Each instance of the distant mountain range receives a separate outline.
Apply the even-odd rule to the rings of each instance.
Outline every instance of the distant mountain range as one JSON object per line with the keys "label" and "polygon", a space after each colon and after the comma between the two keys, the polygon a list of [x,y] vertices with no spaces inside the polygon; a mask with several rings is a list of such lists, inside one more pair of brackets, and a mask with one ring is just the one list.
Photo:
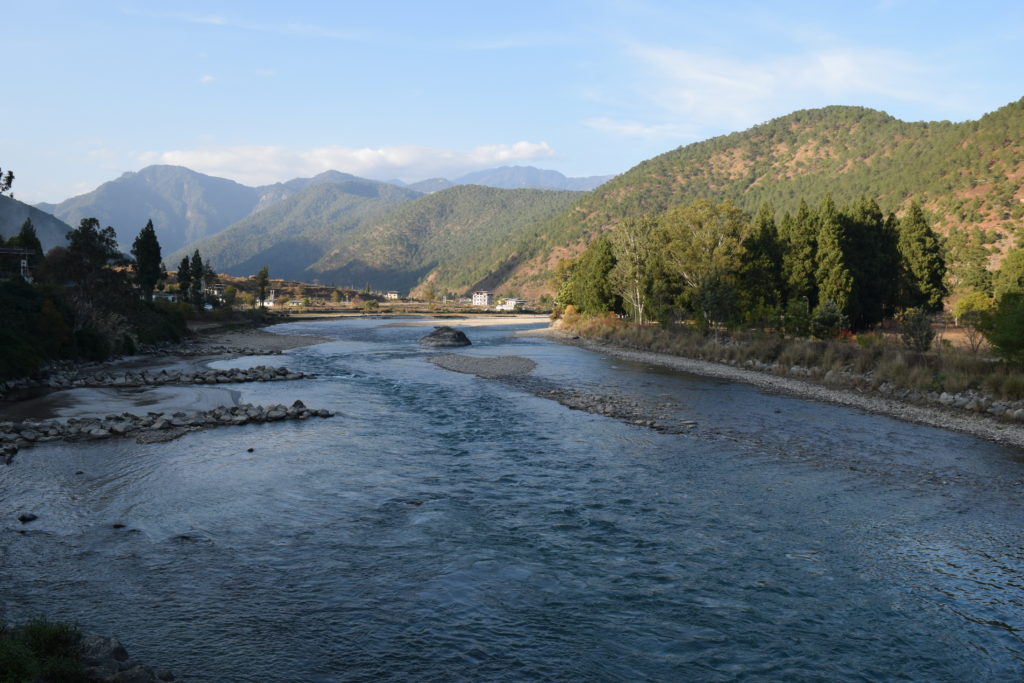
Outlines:
{"label": "distant mountain range", "polygon": [[[694,199],[731,200],[750,213],[769,201],[778,213],[794,210],[802,199],[816,205],[827,193],[841,206],[867,194],[886,211],[900,212],[914,199],[921,203],[940,232],[949,236],[953,258],[958,244],[981,244],[997,258],[1024,235],[1024,99],[974,121],[907,123],[875,110],[845,106],[798,111],[744,131],[680,147],[653,158],[614,178],[570,179],[555,172],[526,167],[507,167],[465,175],[453,181],[437,178],[411,184],[375,182],[336,172],[255,188],[171,166],[152,166],[105,184],[93,192],[53,205],[37,205],[73,226],[89,215],[116,227],[125,246],[150,217],[154,222],[170,268],[196,248],[219,269],[244,276],[267,264],[274,276],[400,290],[429,287],[458,292],[478,285],[528,296],[549,290],[550,273],[559,259],[580,252],[591,239],[627,217],[659,214]],[[6,236],[15,233],[31,208],[4,197],[0,202],[0,228]],[[68,227],[56,222],[48,224],[44,245],[49,246]],[[586,193],[532,187],[596,188]],[[42,237],[45,216],[32,214]]]}
{"label": "distant mountain range", "polygon": [[[35,207],[75,227],[85,217],[97,217],[103,226],[114,226],[123,250],[129,249],[131,242],[148,220],[152,219],[164,252],[171,253],[218,233],[237,222],[290,197],[313,185],[335,184],[350,181],[374,182],[336,171],[328,171],[311,178],[300,178],[265,186],[249,187],[227,179],[202,174],[183,167],[155,164],[135,172],[128,172],[88,193],[70,198],[57,204],[39,203]],[[421,193],[429,193],[469,183],[507,188],[590,189],[612,177],[568,178],[560,173],[531,167],[503,167],[474,173],[452,181],[440,178],[407,184],[397,180],[390,183]]]}
{"label": "distant mountain range", "polygon": [[397,181],[392,182],[425,193],[431,193],[459,185],[477,185],[508,189],[547,189],[581,191],[590,191],[615,177],[614,175],[582,177],[568,177],[556,171],[539,169],[534,167],[506,166],[469,173],[454,180],[434,178],[408,184]]}

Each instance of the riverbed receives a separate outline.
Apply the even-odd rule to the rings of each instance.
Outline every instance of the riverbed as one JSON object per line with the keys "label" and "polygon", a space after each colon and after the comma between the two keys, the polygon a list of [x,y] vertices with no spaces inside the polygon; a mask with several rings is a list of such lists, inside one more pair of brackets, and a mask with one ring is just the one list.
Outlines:
{"label": "riverbed", "polygon": [[[332,340],[269,358],[252,356],[214,363],[218,368],[282,363],[317,377],[293,382],[231,385],[230,400],[261,404],[302,402],[340,413],[327,420],[252,425],[189,434],[172,443],[143,445],[127,440],[34,446],[0,471],[0,611],[11,622],[42,612],[121,639],[135,658],[191,681],[480,680],[806,680],[813,679],[1016,680],[1024,677],[1024,508],[1024,459],[1020,450],[848,408],[765,393],[762,389],[628,362],[516,332],[542,323],[506,323],[465,328],[474,344],[453,353],[526,358],[537,364],[530,375],[546,383],[617,397],[697,424],[686,433],[664,433],[562,405],[509,383],[446,370],[425,360],[437,351],[416,345],[431,321],[338,320],[287,324],[274,329]],[[80,416],[90,401],[71,391],[53,403]],[[111,389],[95,409],[113,413],[121,398]],[[39,516],[31,525],[16,521],[23,510]]]}

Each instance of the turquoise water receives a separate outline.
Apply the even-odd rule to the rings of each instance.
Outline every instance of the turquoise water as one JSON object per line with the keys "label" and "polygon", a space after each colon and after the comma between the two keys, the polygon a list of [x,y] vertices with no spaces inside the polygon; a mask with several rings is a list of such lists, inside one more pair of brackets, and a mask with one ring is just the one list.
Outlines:
{"label": "turquoise water", "polygon": [[[441,370],[414,341],[428,330],[369,320],[291,324],[288,329],[337,339],[286,355],[288,366],[319,374],[315,380],[238,386],[241,401],[267,404],[302,399],[307,405],[340,411],[336,418],[220,429],[188,435],[168,444],[139,445],[127,440],[35,447],[0,472],[0,607],[10,621],[41,611],[122,639],[132,655],[190,681],[479,680],[1016,680],[1024,677],[1022,461],[1020,452],[943,431],[611,359],[582,349],[511,335],[515,327],[465,328],[474,344],[460,353],[527,356],[537,361],[536,376],[676,410],[699,423],[691,434],[664,434],[566,408],[503,383]],[[40,517],[24,527],[15,518],[26,509]],[[220,364],[261,364],[265,357]]]}

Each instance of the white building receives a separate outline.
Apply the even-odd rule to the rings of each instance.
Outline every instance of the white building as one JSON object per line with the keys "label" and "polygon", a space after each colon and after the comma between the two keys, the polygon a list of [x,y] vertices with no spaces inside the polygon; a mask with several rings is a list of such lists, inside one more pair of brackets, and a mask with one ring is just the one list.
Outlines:
{"label": "white building", "polygon": [[400,299],[400,292],[392,290],[385,293],[385,298],[388,300],[396,300]]}
{"label": "white building", "polygon": [[526,299],[507,299],[496,306],[497,310],[521,310],[526,304]]}
{"label": "white building", "polygon": [[472,299],[472,306],[491,306],[493,303],[493,292],[481,290],[479,291],[473,292]]}

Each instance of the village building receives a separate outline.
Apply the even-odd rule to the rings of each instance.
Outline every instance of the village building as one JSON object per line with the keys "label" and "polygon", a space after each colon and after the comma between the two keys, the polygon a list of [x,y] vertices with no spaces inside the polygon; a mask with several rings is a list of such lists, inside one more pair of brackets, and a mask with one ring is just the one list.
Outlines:
{"label": "village building", "polygon": [[526,302],[524,299],[512,298],[506,298],[502,303],[496,306],[496,310],[503,311],[511,311],[522,310],[525,306]]}
{"label": "village building", "polygon": [[493,303],[493,293],[485,290],[473,292],[472,299],[472,306],[491,306]]}
{"label": "village building", "polygon": [[400,300],[400,292],[392,290],[385,293],[385,298],[388,300]]}

